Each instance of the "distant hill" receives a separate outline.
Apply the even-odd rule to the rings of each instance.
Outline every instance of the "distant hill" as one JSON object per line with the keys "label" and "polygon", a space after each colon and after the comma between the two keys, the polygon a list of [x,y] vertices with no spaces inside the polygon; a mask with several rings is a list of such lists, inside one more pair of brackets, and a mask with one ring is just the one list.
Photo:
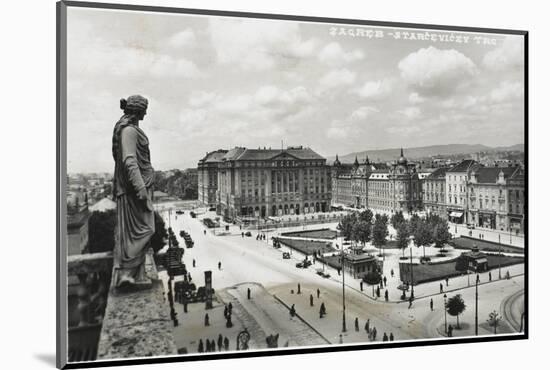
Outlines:
{"label": "distant hill", "polygon": [[[446,155],[471,154],[479,152],[498,151],[524,151],[524,144],[518,144],[505,147],[491,147],[480,144],[448,144],[446,145],[437,145],[412,148],[404,148],[404,154],[407,159],[413,159],[429,157],[434,157]],[[357,157],[361,163],[367,155],[371,161],[382,162],[392,161],[398,158],[400,154],[400,148],[393,148],[391,149],[369,150],[351,153],[343,155],[339,155],[339,160],[343,163],[352,163]],[[328,157],[326,162],[332,163],[336,157]]]}

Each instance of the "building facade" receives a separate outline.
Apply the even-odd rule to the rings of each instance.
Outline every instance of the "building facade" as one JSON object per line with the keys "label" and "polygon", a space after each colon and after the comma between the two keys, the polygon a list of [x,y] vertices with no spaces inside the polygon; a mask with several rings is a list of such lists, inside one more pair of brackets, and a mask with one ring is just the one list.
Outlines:
{"label": "building facade", "polygon": [[472,171],[468,179],[468,218],[475,226],[503,231],[508,231],[516,233],[523,233],[524,205],[524,175],[523,170],[519,167],[481,167],[476,170]]}
{"label": "building facade", "polygon": [[446,203],[446,172],[450,169],[446,167],[442,167],[437,169],[424,179],[423,184],[423,198],[424,208],[427,212],[436,214],[444,219],[448,218]]}
{"label": "building facade", "polygon": [[416,170],[416,165],[408,162],[401,149],[401,156],[389,166],[378,164],[371,164],[367,157],[364,163],[360,165],[356,158],[353,168],[346,170],[342,170],[342,165],[335,161],[333,173],[333,185],[333,199],[335,204],[350,206],[357,208],[371,208],[387,212],[401,211],[410,212],[422,209],[422,185],[420,177]]}
{"label": "building facade", "polygon": [[230,150],[222,156],[218,163],[217,178],[216,205],[217,213],[227,219],[238,220],[265,218],[272,216],[288,215],[329,211],[331,202],[331,173],[325,159],[311,149],[298,146],[280,150],[266,149],[250,149],[239,147]]}
{"label": "building facade", "polygon": [[199,161],[197,170],[198,180],[198,200],[203,204],[209,207],[216,207],[216,194],[218,182],[218,167],[221,160],[228,150],[219,149],[219,150],[207,153],[206,156]]}
{"label": "building facade", "polygon": [[461,224],[471,222],[468,218],[468,206],[467,183],[470,174],[481,166],[479,163],[474,160],[468,159],[461,162],[447,171],[445,175],[446,177],[446,192],[445,197],[447,204],[447,218],[452,222]]}

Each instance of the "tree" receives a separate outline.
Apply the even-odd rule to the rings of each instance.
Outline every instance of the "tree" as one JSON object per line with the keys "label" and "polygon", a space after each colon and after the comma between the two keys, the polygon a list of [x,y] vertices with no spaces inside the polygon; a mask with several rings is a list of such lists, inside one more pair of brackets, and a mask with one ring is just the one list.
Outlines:
{"label": "tree", "polygon": [[408,247],[409,243],[409,236],[410,236],[408,228],[408,224],[404,219],[404,221],[398,224],[397,227],[397,234],[396,239],[398,248],[402,250],[403,254],[403,258],[404,257],[405,249]]}
{"label": "tree", "polygon": [[388,239],[386,239],[389,234],[387,225],[388,223],[388,219],[387,215],[376,214],[373,229],[373,244],[377,247],[381,249],[386,243]]}
{"label": "tree", "polygon": [[156,211],[154,214],[155,228],[155,232],[151,239],[151,247],[155,253],[162,249],[166,244],[166,238],[168,238],[168,233],[165,227],[164,221],[160,215]]}
{"label": "tree", "polygon": [[360,221],[363,221],[370,225],[372,224],[373,217],[373,213],[370,209],[366,209],[360,213],[358,217]]}
{"label": "tree", "polygon": [[460,294],[458,294],[448,299],[445,308],[446,306],[447,313],[448,313],[452,316],[456,316],[457,318],[457,328],[460,329],[459,319],[459,315],[463,313],[465,311],[466,307],[465,303]]}
{"label": "tree", "polygon": [[448,224],[447,220],[439,219],[435,225],[434,224],[432,241],[435,243],[435,247],[441,250],[449,241],[452,237],[451,233],[448,230]]}
{"label": "tree", "polygon": [[116,214],[116,210],[108,210],[105,212],[95,211],[91,213],[88,223],[88,251],[91,253],[108,252],[114,250],[114,244],[115,228],[117,220]]}
{"label": "tree", "polygon": [[353,233],[353,240],[357,242],[359,242],[363,245],[369,241],[371,236],[371,231],[372,225],[363,220],[357,220],[354,225],[353,228],[352,235]]}
{"label": "tree", "polygon": [[[431,232],[427,224],[424,219],[419,218],[414,224],[414,234],[413,232],[414,244],[418,247],[423,247],[423,258],[426,258],[425,251],[425,246],[430,244],[431,236]],[[412,226],[412,221],[411,224]]]}
{"label": "tree", "polygon": [[489,314],[489,317],[487,321],[489,325],[489,326],[494,328],[494,333],[496,336],[497,332],[497,327],[499,326],[501,318],[499,313],[496,311],[494,311]]}
{"label": "tree", "polygon": [[397,230],[399,227],[399,225],[406,221],[402,212],[403,211],[397,211],[399,212],[395,212],[391,217],[391,221],[390,221],[393,228]]}
{"label": "tree", "polygon": [[355,213],[350,213],[352,214],[345,215],[340,221],[337,227],[337,228],[341,233],[345,240],[351,240],[353,235],[353,229],[355,222],[356,218]]}
{"label": "tree", "polygon": [[411,235],[414,235],[416,230],[417,224],[422,221],[420,217],[416,214],[416,213],[412,215],[409,221],[409,231]]}

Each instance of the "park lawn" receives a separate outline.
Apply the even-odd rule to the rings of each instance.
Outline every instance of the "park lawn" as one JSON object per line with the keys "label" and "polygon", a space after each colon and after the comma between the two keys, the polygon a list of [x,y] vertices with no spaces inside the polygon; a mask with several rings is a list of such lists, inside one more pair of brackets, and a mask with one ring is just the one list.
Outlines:
{"label": "park lawn", "polygon": [[283,236],[296,237],[316,239],[335,239],[337,236],[337,231],[326,228],[322,229],[290,232],[282,233]]}
{"label": "park lawn", "polygon": [[[464,270],[457,270],[456,267],[458,257],[453,259],[442,262],[419,264],[413,264],[413,277],[414,285],[435,281],[462,275],[467,272]],[[519,257],[501,256],[497,255],[487,254],[487,258],[489,269],[490,270],[498,268],[500,260],[500,266],[503,267],[525,262],[524,261],[524,257]],[[410,263],[399,263],[401,280],[405,282],[410,282]]]}
{"label": "park lawn", "polygon": [[327,253],[336,251],[329,243],[322,241],[304,240],[281,238],[276,238],[280,243],[290,248],[298,251],[306,255],[312,255],[316,252]]}
{"label": "park lawn", "polygon": [[458,249],[472,249],[475,244],[478,247],[480,251],[494,252],[511,253],[518,253],[523,254],[525,249],[505,244],[501,244],[494,242],[482,240],[465,236],[461,237],[455,238],[450,241],[449,244]]}

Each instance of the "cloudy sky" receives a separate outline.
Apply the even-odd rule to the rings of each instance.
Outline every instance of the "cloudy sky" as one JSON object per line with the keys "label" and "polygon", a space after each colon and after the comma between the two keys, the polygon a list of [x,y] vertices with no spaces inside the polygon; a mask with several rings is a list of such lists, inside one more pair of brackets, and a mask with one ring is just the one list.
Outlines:
{"label": "cloudy sky", "polygon": [[[521,37],[420,30],[348,26],[341,29],[329,24],[100,10],[68,7],[68,172],[112,172],[111,139],[113,126],[121,115],[119,99],[134,94],[144,95],[150,101],[148,113],[141,126],[150,138],[153,166],[158,169],[195,167],[197,162],[208,151],[236,146],[275,147],[303,144],[326,156],[362,150],[455,143],[485,144],[490,146],[511,145],[523,142],[524,89],[523,72],[523,42]],[[414,40],[403,32],[415,33]]]}

